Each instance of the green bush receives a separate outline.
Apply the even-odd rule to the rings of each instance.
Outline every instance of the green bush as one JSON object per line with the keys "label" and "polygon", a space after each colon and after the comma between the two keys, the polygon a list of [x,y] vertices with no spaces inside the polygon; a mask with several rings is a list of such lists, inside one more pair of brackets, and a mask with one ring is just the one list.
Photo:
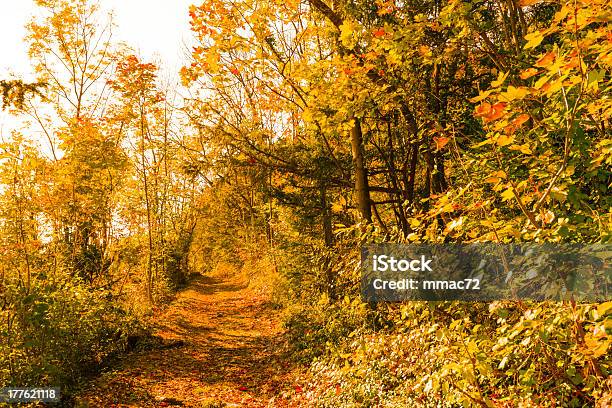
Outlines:
{"label": "green bush", "polygon": [[124,348],[127,336],[138,328],[138,323],[123,311],[106,290],[92,289],[74,278],[57,279],[45,278],[34,280],[28,291],[23,285],[8,284],[4,289],[3,297],[5,305],[0,313],[0,383],[18,386],[71,385],[84,374],[92,370],[107,358]]}

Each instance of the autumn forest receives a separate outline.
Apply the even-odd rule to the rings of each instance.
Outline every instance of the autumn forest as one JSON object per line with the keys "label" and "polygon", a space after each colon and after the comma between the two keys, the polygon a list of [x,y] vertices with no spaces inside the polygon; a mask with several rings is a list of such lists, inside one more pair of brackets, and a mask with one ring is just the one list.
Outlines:
{"label": "autumn forest", "polygon": [[607,407],[612,406],[612,302],[498,300],[483,302],[440,301],[368,302],[361,295],[360,249],[366,244],[565,243],[609,245],[612,240],[612,4],[604,0],[206,0],[181,11],[189,15],[191,42],[177,84],[167,80],[160,66],[114,38],[115,23],[103,0],[36,0],[26,39],[2,39],[24,42],[36,80],[14,75],[0,78],[1,109],[21,125],[0,139],[0,387],[56,387],[62,390],[59,406],[108,407]]}

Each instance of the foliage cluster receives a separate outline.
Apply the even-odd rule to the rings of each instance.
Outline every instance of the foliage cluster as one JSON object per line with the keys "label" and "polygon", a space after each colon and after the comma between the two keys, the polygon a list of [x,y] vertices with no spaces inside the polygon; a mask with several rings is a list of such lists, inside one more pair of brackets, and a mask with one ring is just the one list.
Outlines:
{"label": "foliage cluster", "polygon": [[182,70],[183,81],[195,95],[185,108],[200,129],[218,185],[250,192],[248,204],[235,199],[243,229],[265,231],[265,242],[278,253],[278,268],[287,281],[288,338],[299,358],[312,361],[311,386],[304,397],[310,404],[324,406],[437,406],[444,400],[451,406],[590,406],[604,403],[610,390],[610,303],[594,304],[501,302],[489,304],[364,304],[359,297],[359,246],[369,242],[434,243],[475,242],[610,242],[610,186],[611,8],[607,1],[373,1],[326,2],[322,0],[270,2],[217,0],[191,8],[192,28],[198,40],[191,65]]}
{"label": "foliage cluster", "polygon": [[1,81],[3,108],[27,121],[23,128],[2,139],[0,155],[0,382],[19,386],[70,385],[117,352],[126,349],[126,338],[141,332],[146,316],[176,288],[185,283],[194,265],[189,258],[196,223],[195,202],[204,180],[186,166],[183,153],[189,141],[188,125],[178,132],[174,90],[158,79],[158,66],[140,60],[129,47],[112,42],[113,18],[103,12],[96,2],[81,0],[36,1],[37,11],[28,26],[27,46],[37,79],[32,85],[18,80]]}
{"label": "foliage cluster", "polygon": [[106,290],[93,290],[84,282],[66,276],[51,278],[37,277],[35,283],[28,289],[14,282],[3,285],[3,309],[0,315],[2,319],[0,350],[0,380],[3,384],[17,386],[56,386],[63,383],[65,391],[75,385],[81,376],[98,368],[101,363],[125,349],[128,334],[143,330],[141,323],[129,315],[113,300],[112,293]]}
{"label": "foliage cluster", "polygon": [[[306,357],[306,361],[313,361],[303,400],[304,404],[316,406],[438,406],[442,401],[449,406],[523,406],[528,407],[557,406],[591,406],[609,396],[609,376],[612,362],[609,355],[612,302],[594,304],[500,301],[489,303],[455,302],[410,302],[398,304],[369,304],[362,302],[359,290],[360,271],[357,265],[345,266],[337,284],[342,288],[342,297],[332,302],[325,292],[311,290],[308,301],[302,300],[301,313],[294,313],[287,322],[288,333],[296,350],[296,357]],[[382,235],[378,230],[365,235],[368,242],[380,242]],[[346,255],[345,262],[353,263],[354,255]]]}

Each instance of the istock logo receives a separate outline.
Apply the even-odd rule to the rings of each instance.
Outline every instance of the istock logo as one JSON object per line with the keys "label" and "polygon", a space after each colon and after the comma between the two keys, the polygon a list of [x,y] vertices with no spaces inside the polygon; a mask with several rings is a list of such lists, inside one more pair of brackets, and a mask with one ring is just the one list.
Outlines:
{"label": "istock logo", "polygon": [[414,271],[412,272],[423,271],[432,271],[431,267],[429,266],[433,259],[428,259],[423,255],[421,255],[420,259],[397,259],[393,256],[381,255],[373,255],[373,272],[387,272],[385,271],[399,272]]}

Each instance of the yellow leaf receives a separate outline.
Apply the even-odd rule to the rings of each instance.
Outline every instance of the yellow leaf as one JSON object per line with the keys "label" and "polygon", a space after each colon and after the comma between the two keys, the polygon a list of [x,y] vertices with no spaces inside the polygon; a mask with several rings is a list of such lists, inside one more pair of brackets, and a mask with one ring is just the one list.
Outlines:
{"label": "yellow leaf", "polygon": [[541,90],[547,95],[549,95],[549,96],[558,91],[562,88],[563,84],[563,77],[560,78],[552,82],[547,83],[545,86],[543,86]]}
{"label": "yellow leaf", "polygon": [[498,192],[504,189],[505,186],[503,184],[497,183],[499,184],[495,184],[492,188],[493,191]]}
{"label": "yellow leaf", "polygon": [[493,143],[492,139],[488,138],[483,141],[472,146],[474,148],[482,147],[482,146]]}
{"label": "yellow leaf", "polygon": [[485,91],[481,91],[478,96],[473,98],[469,99],[470,102],[475,103],[482,101],[484,99],[489,96],[492,92],[492,90],[489,90]]}
{"label": "yellow leaf", "polygon": [[530,149],[528,145],[513,145],[509,147],[510,150],[519,151],[524,154],[528,155],[533,153],[531,149]]}
{"label": "yellow leaf", "polygon": [[497,139],[496,141],[497,145],[501,147],[506,146],[510,144],[514,141],[514,136],[510,135],[500,135]]}
{"label": "yellow leaf", "polygon": [[590,334],[588,334],[584,337],[586,349],[586,354],[592,354],[596,358],[600,357],[607,353],[607,350],[610,344],[610,339],[598,339],[594,337]]}
{"label": "yellow leaf", "polygon": [[545,212],[542,217],[541,217],[544,222],[544,223],[549,224],[554,221],[555,217],[554,213],[551,211],[549,210]]}
{"label": "yellow leaf", "polygon": [[560,10],[555,13],[553,21],[556,23],[560,22],[566,18],[570,12],[570,8],[566,5],[564,5]]}
{"label": "yellow leaf", "polygon": [[513,198],[514,196],[513,188],[511,187],[507,189],[501,194],[502,200],[504,202],[509,200]]}
{"label": "yellow leaf", "polygon": [[501,97],[508,101],[512,101],[518,99],[522,99],[529,94],[529,90],[527,88],[523,87],[517,87],[519,88],[509,85],[506,92],[502,93]]}
{"label": "yellow leaf", "polygon": [[454,219],[447,225],[446,229],[447,231],[451,231],[459,227],[463,224],[464,218],[465,217],[459,217],[458,219]]}
{"label": "yellow leaf", "polygon": [[491,87],[494,88],[501,86],[505,81],[509,73],[510,72],[502,73],[504,72],[500,72],[497,79],[491,83]]}
{"label": "yellow leaf", "polygon": [[535,89],[539,89],[543,87],[548,81],[550,78],[550,76],[546,75],[548,76],[543,76],[537,80],[534,86]]}
{"label": "yellow leaf", "polygon": [[333,203],[331,207],[332,212],[335,213],[341,213],[344,211],[344,207],[341,204],[337,203]]}
{"label": "yellow leaf", "polygon": [[610,312],[612,312],[612,301],[609,301],[598,305],[597,310],[599,316],[604,316],[608,314]]}
{"label": "yellow leaf", "polygon": [[544,38],[543,32],[539,31],[535,31],[537,32],[533,32],[526,35],[525,38],[528,42],[526,43],[524,47],[525,49],[529,49],[537,47],[542,41]]}
{"label": "yellow leaf", "polygon": [[354,47],[356,42],[355,33],[357,26],[354,21],[350,20],[346,20],[340,27],[340,40],[343,45],[348,48],[351,49]]}

